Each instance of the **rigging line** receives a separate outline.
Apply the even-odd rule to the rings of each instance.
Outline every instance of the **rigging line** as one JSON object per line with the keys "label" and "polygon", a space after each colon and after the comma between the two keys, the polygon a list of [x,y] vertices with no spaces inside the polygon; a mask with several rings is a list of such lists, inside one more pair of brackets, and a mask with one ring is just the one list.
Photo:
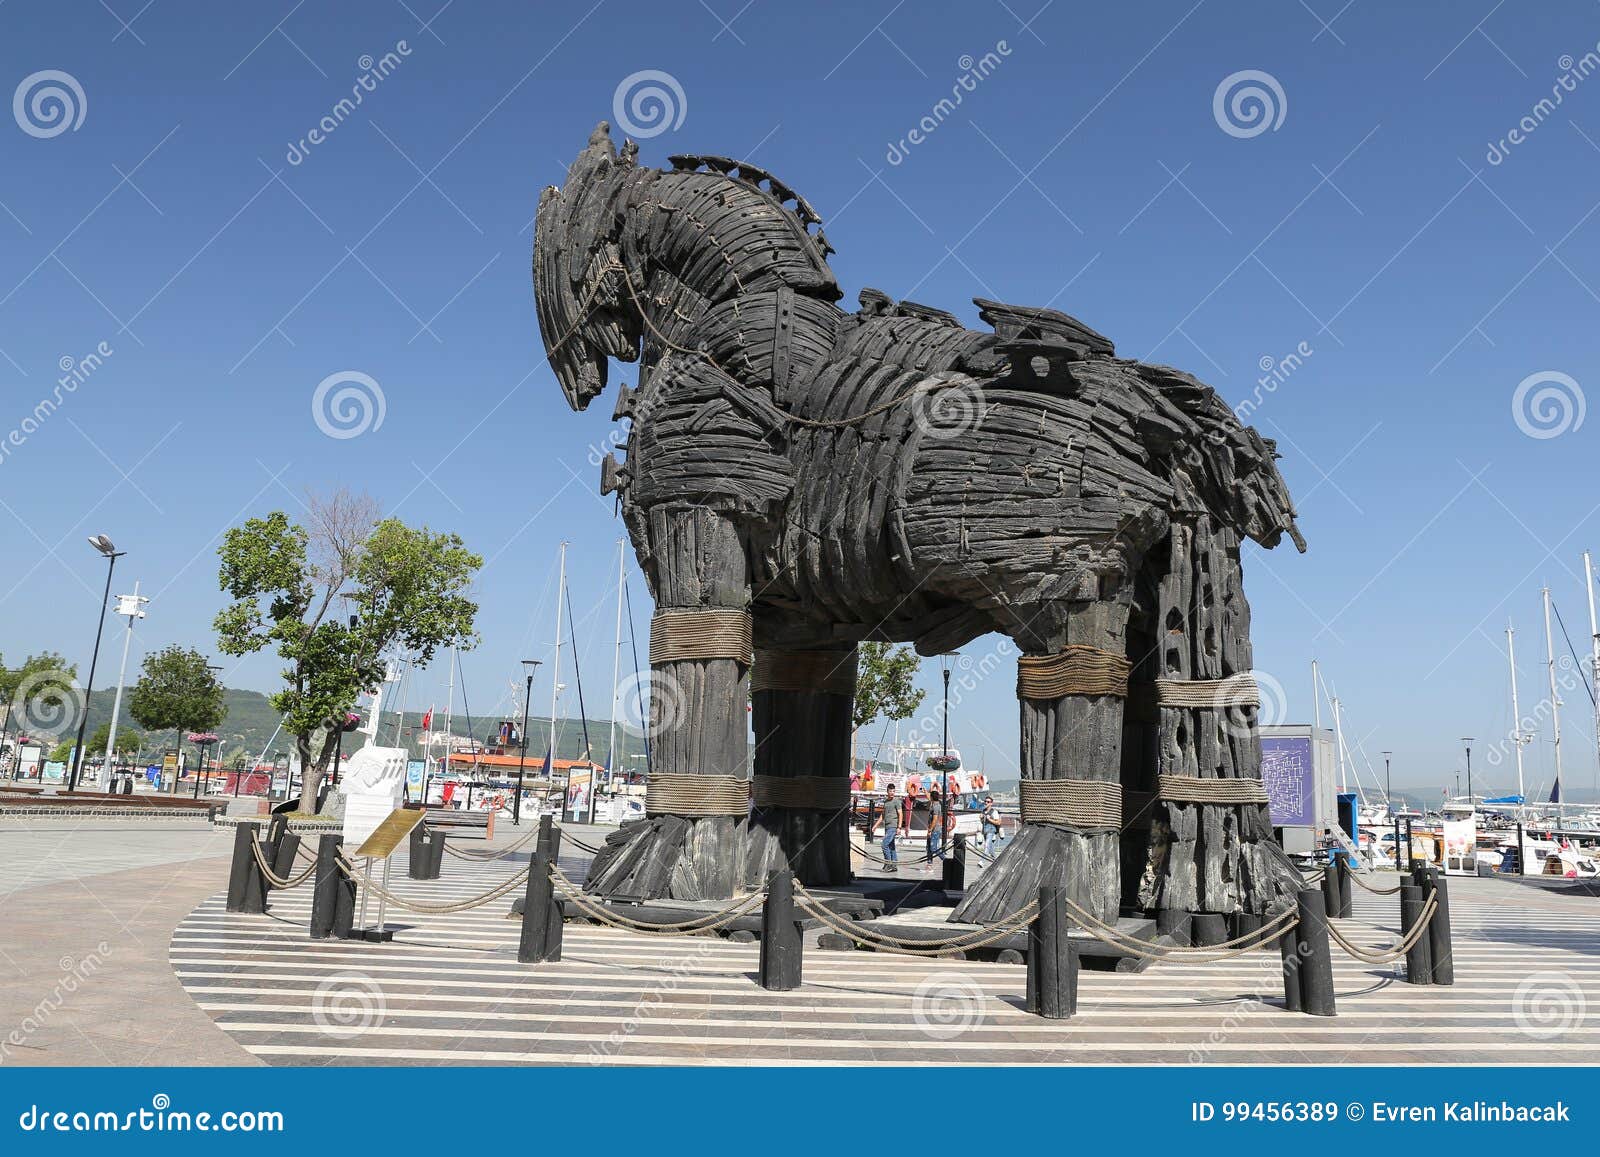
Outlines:
{"label": "rigging line", "polygon": [[643,735],[644,750],[647,776],[651,773],[652,760],[648,718],[644,714],[636,632],[631,599],[631,584],[624,580],[624,593],[629,625],[629,633],[634,669],[634,686],[637,710]]}
{"label": "rigging line", "polygon": [[[592,752],[581,678],[581,668],[570,589],[570,582],[566,586],[566,597],[569,620],[569,634],[573,656],[574,674],[579,702],[584,747],[583,758],[592,762]],[[592,798],[594,788],[592,768],[590,790]]]}
{"label": "rigging line", "polygon": [[1552,598],[1551,606],[1568,647],[1581,683],[1590,697],[1592,706],[1596,706],[1596,699],[1595,692],[1583,674],[1583,664],[1579,661],[1569,635],[1560,614],[1559,609]]}
{"label": "rigging line", "polygon": [[460,659],[460,650],[456,647],[455,658],[457,674],[461,687],[464,713],[466,717],[467,729],[467,737],[473,748],[474,761],[470,772],[475,776],[479,773],[481,762],[482,752],[481,747],[474,738],[472,719],[463,670]]}

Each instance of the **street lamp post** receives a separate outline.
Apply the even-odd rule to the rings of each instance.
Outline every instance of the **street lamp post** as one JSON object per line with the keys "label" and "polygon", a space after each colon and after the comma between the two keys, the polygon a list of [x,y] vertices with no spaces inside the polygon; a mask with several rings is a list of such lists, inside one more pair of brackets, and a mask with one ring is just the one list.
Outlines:
{"label": "street lamp post", "polygon": [[1465,753],[1467,788],[1467,796],[1469,807],[1473,805],[1473,797],[1471,771],[1471,745],[1476,737],[1463,737],[1462,741],[1465,747]]}
{"label": "street lamp post", "polygon": [[99,614],[96,637],[84,695],[84,707],[80,717],[72,768],[67,780],[66,788],[68,792],[75,790],[81,773],[84,754],[85,731],[88,717],[88,710],[103,629],[105,612],[110,598],[111,581],[116,559],[126,553],[117,551],[110,539],[103,534],[89,537],[89,543],[108,560],[108,571]]}
{"label": "street lamp post", "polygon": [[519,746],[519,760],[516,792],[513,804],[513,826],[520,826],[520,806],[523,793],[531,697],[531,690],[535,673],[541,661],[525,659],[521,661],[526,670],[524,711]]}
{"label": "street lamp post", "polygon": [[[193,798],[199,799],[202,785],[202,777],[206,776],[205,757],[206,740],[192,740],[195,744],[197,752],[197,764]],[[224,668],[217,665],[206,664],[204,668],[208,671],[220,671]],[[203,735],[205,732],[196,732],[195,735]]]}
{"label": "street lamp post", "polygon": [[1385,785],[1386,799],[1391,815],[1395,812],[1392,789],[1392,780],[1391,765],[1392,751],[1382,751],[1385,763]]}

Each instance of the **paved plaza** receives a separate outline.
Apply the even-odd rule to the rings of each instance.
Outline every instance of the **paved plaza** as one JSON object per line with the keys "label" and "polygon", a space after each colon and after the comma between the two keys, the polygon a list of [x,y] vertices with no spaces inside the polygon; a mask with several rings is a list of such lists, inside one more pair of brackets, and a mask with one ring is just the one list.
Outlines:
{"label": "paved plaza", "polygon": [[[801,990],[772,994],[754,984],[759,947],[710,937],[654,937],[569,924],[562,961],[529,967],[515,961],[518,921],[508,917],[513,895],[459,913],[424,915],[389,910],[393,944],[308,940],[309,886],[274,894],[267,916],[228,915],[222,902],[231,832],[197,824],[181,829],[36,821],[0,828],[0,869],[8,883],[0,918],[7,984],[0,987],[0,1012],[8,1025],[37,1021],[6,1063],[231,1064],[829,1064],[1304,1063],[1351,1064],[1600,1063],[1600,931],[1600,901],[1494,879],[1451,880],[1458,983],[1446,988],[1408,986],[1396,966],[1364,965],[1334,950],[1339,1017],[1320,1019],[1284,1012],[1275,949],[1210,964],[1159,962],[1140,975],[1083,971],[1078,1017],[1050,1023],[1022,1012],[1022,966],[808,949]],[[390,887],[402,896],[436,903],[477,896],[527,863],[523,852],[482,864],[447,856],[440,881],[411,881],[398,857]],[[1395,928],[1396,900],[1357,890],[1355,915],[1343,928],[1358,943],[1383,944]],[[35,1012],[85,960],[101,959],[42,1019]],[[562,856],[568,874],[582,873],[582,857]],[[519,837],[507,824],[494,841],[502,847]]]}

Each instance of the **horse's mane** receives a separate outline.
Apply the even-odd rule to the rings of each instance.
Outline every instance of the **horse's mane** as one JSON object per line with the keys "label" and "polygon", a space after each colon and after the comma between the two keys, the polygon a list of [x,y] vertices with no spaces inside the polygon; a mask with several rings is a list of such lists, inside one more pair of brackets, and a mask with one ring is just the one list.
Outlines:
{"label": "horse's mane", "polygon": [[802,230],[812,237],[824,258],[835,251],[822,231],[823,220],[808,201],[785,183],[763,168],[752,163],[715,155],[679,154],[667,158],[676,172],[711,172],[751,187],[769,196],[798,221]]}

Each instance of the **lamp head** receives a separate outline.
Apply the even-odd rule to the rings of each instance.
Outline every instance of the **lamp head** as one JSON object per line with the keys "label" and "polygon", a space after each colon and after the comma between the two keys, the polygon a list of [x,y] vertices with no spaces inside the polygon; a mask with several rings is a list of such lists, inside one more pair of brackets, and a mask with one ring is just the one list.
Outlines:
{"label": "lamp head", "polygon": [[106,536],[102,534],[88,537],[88,542],[103,555],[110,557],[117,553],[111,540]]}

